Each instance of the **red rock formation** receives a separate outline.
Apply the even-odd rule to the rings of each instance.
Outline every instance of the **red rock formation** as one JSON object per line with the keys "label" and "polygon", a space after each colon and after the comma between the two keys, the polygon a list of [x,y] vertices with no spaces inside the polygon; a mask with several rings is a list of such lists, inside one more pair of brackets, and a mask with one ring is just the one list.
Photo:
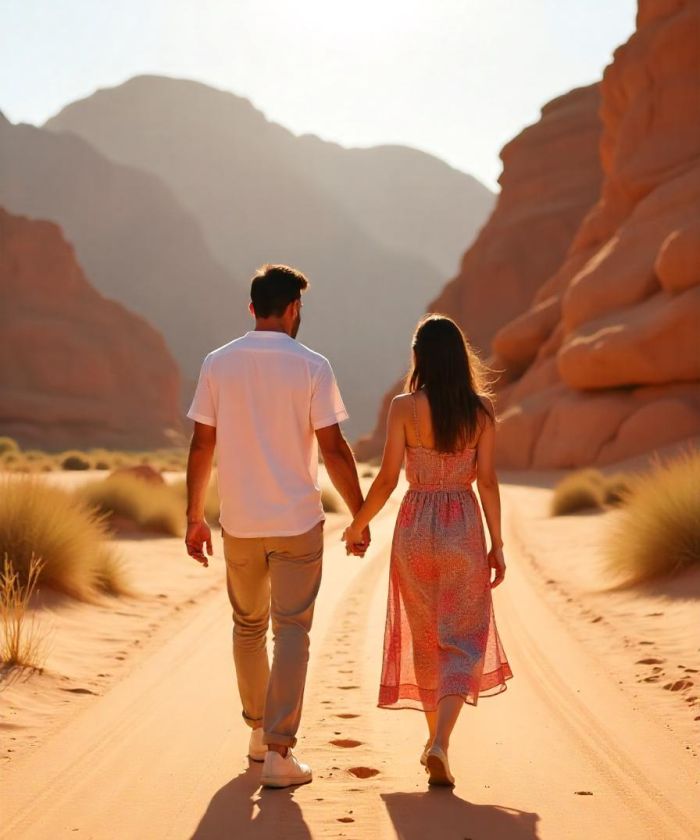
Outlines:
{"label": "red rock formation", "polygon": [[601,85],[603,131],[600,152],[605,177],[600,199],[577,232],[563,266],[536,296],[534,305],[495,336],[494,349],[501,355],[506,347],[511,371],[528,367],[522,378],[502,394],[501,462],[517,467],[568,467],[591,463],[609,463],[700,434],[700,155],[700,4],[695,0],[662,3],[640,2],[636,33],[616,52]]}
{"label": "red rock formation", "polygon": [[[461,325],[474,345],[486,355],[497,330],[525,310],[539,286],[559,267],[577,227],[599,195],[601,173],[597,150],[600,132],[598,84],[571,91],[545,105],[539,121],[522,132],[502,149],[503,172],[500,178],[501,190],[495,209],[474,243],[463,256],[460,272],[428,307],[428,311],[442,312],[451,316]],[[390,396],[401,390],[402,382],[396,384],[384,401],[375,431],[356,445],[359,457],[370,457],[381,453]],[[541,329],[528,336],[517,336],[516,342],[535,343],[530,351],[533,357],[542,335]],[[512,351],[518,358],[521,350],[510,351],[506,337],[498,348],[500,367]],[[558,316],[544,313],[548,329]],[[405,341],[408,354],[410,338],[407,334]]]}
{"label": "red rock formation", "polygon": [[147,323],[118,304],[103,297],[90,286],[57,224],[11,215],[0,208],[0,430],[25,444],[48,449],[91,446],[140,447],[167,444],[181,428],[179,401],[179,372],[160,334]]}
{"label": "red rock formation", "polygon": [[[599,155],[604,177],[598,200],[576,229],[552,239],[556,257],[535,281],[539,286],[526,309],[522,296],[493,338],[493,362],[505,370],[499,395],[499,458],[501,465],[519,468],[563,468],[612,463],[700,435],[700,119],[700,3],[696,0],[640,0],[635,34],[615,54],[600,86],[602,130]],[[499,245],[486,236],[508,206],[514,228],[530,232],[527,238],[503,235],[501,265],[523,265],[524,253],[549,251],[551,234],[546,225],[530,229],[517,215],[527,220],[533,197],[515,192],[506,196],[519,142],[510,143],[513,155],[504,154],[503,194],[489,222],[463,262],[475,275],[464,272],[430,308],[447,310],[481,341],[494,328],[494,311],[503,306],[508,272],[494,272],[490,255]],[[371,455],[379,450],[383,428],[359,452]],[[483,320],[482,333],[469,328],[470,319]],[[548,158],[534,158],[529,165],[550,165]],[[514,284],[538,273],[513,275]],[[592,186],[599,184],[588,168]],[[534,152],[523,145],[524,156]],[[517,165],[527,170],[527,159]]]}

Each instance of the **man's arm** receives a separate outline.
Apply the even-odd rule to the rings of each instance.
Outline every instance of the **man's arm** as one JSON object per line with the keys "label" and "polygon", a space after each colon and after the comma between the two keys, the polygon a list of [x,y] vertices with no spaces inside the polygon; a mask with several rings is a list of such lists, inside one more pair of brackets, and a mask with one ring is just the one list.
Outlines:
{"label": "man's arm", "polygon": [[[356,463],[349,445],[343,435],[338,423],[316,430],[316,435],[326,468],[332,483],[344,500],[352,515],[355,516],[363,504],[363,496],[360,486]],[[362,543],[356,544],[357,554],[364,554],[369,545],[370,539],[369,529],[364,530]]]}
{"label": "man's arm", "polygon": [[204,545],[206,542],[207,554],[212,555],[211,531],[204,517],[205,501],[210,478],[216,439],[216,427],[196,422],[190,445],[187,467],[187,531],[185,540],[188,554],[206,567],[209,561],[204,553]]}

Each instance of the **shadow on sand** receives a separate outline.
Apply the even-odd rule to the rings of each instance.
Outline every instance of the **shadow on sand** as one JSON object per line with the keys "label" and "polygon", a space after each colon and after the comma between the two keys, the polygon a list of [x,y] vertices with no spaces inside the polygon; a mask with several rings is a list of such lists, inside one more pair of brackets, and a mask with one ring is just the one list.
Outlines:
{"label": "shadow on sand", "polygon": [[268,790],[260,787],[260,768],[251,765],[248,769],[219,789],[213,797],[190,840],[247,840],[254,838],[265,839],[282,837],[286,840],[308,840],[312,835],[302,816],[301,808],[294,799],[295,788]]}
{"label": "shadow on sand", "polygon": [[399,840],[424,840],[429,837],[444,840],[538,840],[537,827],[539,816],[535,813],[525,812],[500,806],[473,804],[458,797],[449,788],[432,788],[425,792],[381,794]]}

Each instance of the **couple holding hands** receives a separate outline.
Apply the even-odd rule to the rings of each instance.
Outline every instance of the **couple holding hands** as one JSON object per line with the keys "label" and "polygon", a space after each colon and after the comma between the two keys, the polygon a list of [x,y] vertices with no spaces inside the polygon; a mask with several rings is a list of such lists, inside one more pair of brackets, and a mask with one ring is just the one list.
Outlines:
{"label": "couple holding hands", "polygon": [[[211,532],[204,518],[204,502],[215,450],[228,592],[233,612],[233,655],[244,720],[251,726],[249,758],[263,763],[260,783],[271,788],[310,783],[313,770],[293,753],[301,715],[314,604],[321,583],[324,515],[317,480],[319,448],[330,479],[355,517],[343,534],[348,554],[363,556],[370,544],[369,524],[397,486],[404,461],[408,486],[399,510],[392,543],[386,625],[378,707],[390,709],[410,708],[424,711],[429,736],[420,758],[433,785],[454,785],[448,759],[449,738],[465,702],[476,706],[479,697],[502,692],[512,675],[496,627],[490,590],[504,580],[499,491],[494,464],[495,417],[479,361],[458,326],[448,317],[432,315],[421,320],[413,338],[413,363],[405,394],[395,397],[390,406],[382,464],[364,500],[354,458],[338,424],[348,417],[329,361],[296,341],[307,278],[287,265],[261,267],[252,280],[250,309],[256,328],[206,355],[188,416],[195,422],[187,469],[188,499],[186,545],[188,554],[206,567],[211,550]],[[472,487],[475,480],[491,540],[487,549],[479,502]],[[270,621],[275,639],[271,663],[268,658],[266,638]]]}

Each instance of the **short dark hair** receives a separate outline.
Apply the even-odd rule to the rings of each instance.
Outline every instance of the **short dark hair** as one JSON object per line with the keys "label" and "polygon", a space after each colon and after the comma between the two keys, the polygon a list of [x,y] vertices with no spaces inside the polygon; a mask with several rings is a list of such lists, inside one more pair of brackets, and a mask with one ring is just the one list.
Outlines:
{"label": "short dark hair", "polygon": [[277,317],[281,316],[291,302],[300,299],[302,291],[307,289],[309,282],[303,273],[286,265],[264,265],[256,271],[251,283],[251,300],[256,317],[260,318]]}

